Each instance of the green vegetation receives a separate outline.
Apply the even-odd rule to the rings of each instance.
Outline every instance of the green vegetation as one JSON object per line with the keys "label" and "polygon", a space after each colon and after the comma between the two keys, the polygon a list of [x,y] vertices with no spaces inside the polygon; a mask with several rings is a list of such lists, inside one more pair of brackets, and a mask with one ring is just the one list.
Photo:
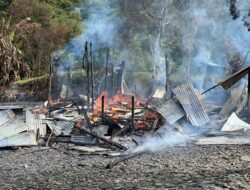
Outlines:
{"label": "green vegetation", "polygon": [[41,1],[33,0],[2,0],[0,3],[0,13],[2,22],[1,25],[6,25],[6,21],[10,20],[10,25],[3,35],[8,35],[8,37],[17,48],[22,51],[23,59],[30,67],[32,71],[32,76],[36,77],[48,73],[49,65],[51,58],[51,53],[55,50],[59,48],[72,37],[80,33],[80,13],[75,11],[74,7],[76,6],[77,0],[39,0]]}
{"label": "green vegetation", "polygon": [[[106,63],[106,50],[110,47],[110,63],[117,64],[124,60],[126,61],[126,81],[132,89],[136,82],[142,86],[152,87],[157,82],[161,85],[165,85],[165,57],[167,57],[169,68],[167,80],[174,85],[183,82],[197,82],[197,86],[201,85],[199,81],[205,81],[208,86],[222,76],[218,74],[217,70],[224,74],[224,68],[232,69],[229,73],[239,69],[242,55],[243,47],[238,48],[245,37],[236,37],[237,25],[232,22],[229,9],[232,4],[219,0],[174,0],[65,0],[0,0],[1,32],[17,49],[21,50],[23,61],[28,64],[31,70],[31,77],[36,78],[48,74],[52,51],[58,50],[58,58],[54,63],[61,68],[65,66],[75,71],[71,82],[87,75],[83,69],[82,56],[84,51],[78,47],[84,47],[84,41],[77,41],[87,39],[93,42],[94,56],[94,71],[96,75]],[[79,34],[82,27],[86,38],[76,38],[76,46],[60,49],[64,45],[72,38]],[[22,84],[30,80],[16,82]],[[245,26],[250,26],[246,21]],[[217,63],[217,67],[211,67]]]}

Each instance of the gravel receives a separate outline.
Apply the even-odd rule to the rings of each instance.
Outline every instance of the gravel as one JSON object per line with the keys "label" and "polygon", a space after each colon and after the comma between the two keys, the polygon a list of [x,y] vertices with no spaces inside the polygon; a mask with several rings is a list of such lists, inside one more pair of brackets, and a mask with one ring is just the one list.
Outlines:
{"label": "gravel", "polygon": [[106,169],[106,165],[110,162],[120,158],[110,158],[98,155],[90,155],[78,156],[78,152],[73,151],[68,154],[62,151],[66,148],[60,145],[58,150],[54,149],[47,149],[40,147],[26,148],[14,150],[1,150],[0,159],[0,189],[77,189],[219,189],[250,189],[250,163],[249,159],[250,153],[250,145],[197,145],[189,144],[183,147],[175,147],[169,148],[162,152],[143,154],[126,161],[120,163],[111,169]]}

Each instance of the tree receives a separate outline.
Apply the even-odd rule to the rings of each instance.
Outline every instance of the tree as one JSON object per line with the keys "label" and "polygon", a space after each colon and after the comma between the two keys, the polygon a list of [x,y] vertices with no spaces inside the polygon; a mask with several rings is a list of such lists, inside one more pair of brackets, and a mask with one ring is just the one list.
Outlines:
{"label": "tree", "polygon": [[[67,0],[63,1],[46,1],[24,0],[14,0],[9,6],[6,11],[11,19],[11,26],[15,31],[15,37],[13,42],[17,48],[19,48],[23,53],[23,58],[30,66],[33,72],[33,76],[39,76],[48,73],[51,55],[52,52],[57,49],[62,45],[70,38],[79,32],[80,20],[79,14],[73,11],[73,3],[77,1],[71,1]],[[31,22],[20,22],[28,18],[29,18]]]}

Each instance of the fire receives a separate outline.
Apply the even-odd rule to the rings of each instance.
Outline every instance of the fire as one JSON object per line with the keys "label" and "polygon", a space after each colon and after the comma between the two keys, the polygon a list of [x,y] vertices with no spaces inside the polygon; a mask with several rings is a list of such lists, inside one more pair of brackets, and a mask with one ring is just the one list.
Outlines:
{"label": "fire", "polygon": [[101,111],[102,109],[102,98],[104,95],[104,110],[106,110],[108,106],[109,102],[108,101],[108,93],[107,91],[103,91],[98,97],[95,102],[94,109],[94,113],[97,113]]}
{"label": "fire", "polygon": [[[110,109],[108,110],[112,111],[112,108],[116,107],[124,109],[127,109],[132,107],[132,97],[127,95],[124,95],[120,92],[122,91],[117,91],[117,93],[111,98],[109,98],[109,95],[107,91],[103,91],[98,97],[95,102],[94,110],[94,114],[95,113],[101,112],[102,108],[102,98],[104,95],[104,110]],[[142,102],[137,99],[135,99],[134,104],[136,106],[140,104]]]}
{"label": "fire", "polygon": [[[104,97],[104,107],[105,115],[117,122],[119,123],[122,121],[126,121],[126,119],[128,123],[130,123],[132,116],[132,96],[122,94],[121,91],[117,91],[117,92],[114,96],[110,98],[108,93],[105,91],[103,91],[96,100],[94,109],[92,117],[92,122],[96,118],[100,117],[102,109],[102,97]],[[159,118],[159,116],[156,112],[152,111],[146,111],[146,108],[141,106],[142,100],[141,102],[138,98],[134,98],[134,113],[142,113],[141,116],[135,118],[134,123],[135,127],[138,129],[153,128],[154,124],[154,121]]]}

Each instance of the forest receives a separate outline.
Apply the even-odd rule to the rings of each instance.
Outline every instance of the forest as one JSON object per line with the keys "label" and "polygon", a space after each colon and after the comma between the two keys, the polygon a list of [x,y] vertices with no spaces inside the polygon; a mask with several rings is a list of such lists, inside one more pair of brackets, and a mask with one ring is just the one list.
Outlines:
{"label": "forest", "polygon": [[[143,1],[135,0],[132,4],[127,0],[118,1],[114,0],[106,1],[96,0],[92,1],[84,0],[37,0],[2,0],[0,3],[2,51],[10,52],[1,54],[2,65],[10,65],[1,67],[1,84],[3,88],[12,84],[25,84],[35,78],[47,80],[51,61],[55,62],[53,66],[55,71],[72,69],[76,74],[75,78],[84,77],[85,72],[82,61],[85,41],[92,42],[94,51],[94,72],[97,76],[100,70],[105,67],[106,49],[110,49],[109,59],[112,65],[119,65],[122,61],[126,62],[125,76],[127,84],[132,91],[136,89],[146,96],[157,86],[175,86],[185,81],[191,81],[199,90],[205,90],[223,78],[233,73],[243,66],[244,59],[248,53],[248,44],[246,40],[248,33],[248,11],[239,9],[245,6],[245,2],[211,0],[199,2],[195,0],[184,1],[178,0],[163,1],[157,0],[147,0]],[[16,63],[8,63],[12,55]],[[9,67],[14,64],[14,71]]]}

